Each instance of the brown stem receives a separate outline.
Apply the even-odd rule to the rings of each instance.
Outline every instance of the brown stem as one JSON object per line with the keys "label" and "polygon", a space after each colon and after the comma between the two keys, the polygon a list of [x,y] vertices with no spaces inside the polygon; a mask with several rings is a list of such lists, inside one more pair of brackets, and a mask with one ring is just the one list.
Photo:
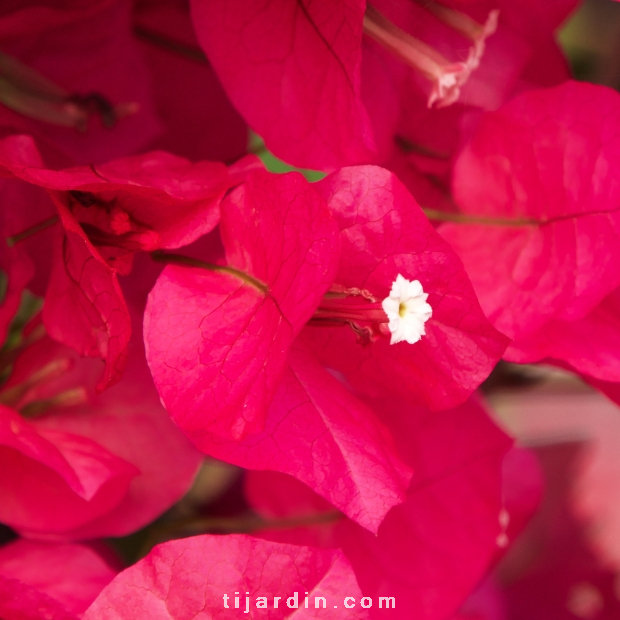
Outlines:
{"label": "brown stem", "polygon": [[139,25],[134,25],[134,32],[137,37],[150,44],[176,54],[203,64],[209,64],[208,60],[204,53],[198,48],[175,40],[149,29]]}
{"label": "brown stem", "polygon": [[416,143],[400,135],[395,135],[394,140],[396,144],[404,153],[421,155],[427,157],[444,161],[448,161],[450,158],[450,154],[435,151],[421,144]]}

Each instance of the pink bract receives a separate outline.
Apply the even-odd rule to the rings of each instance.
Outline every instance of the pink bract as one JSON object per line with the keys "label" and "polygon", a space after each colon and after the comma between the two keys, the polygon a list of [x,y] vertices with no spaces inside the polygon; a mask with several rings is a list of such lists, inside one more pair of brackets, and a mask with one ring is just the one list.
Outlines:
{"label": "pink bract", "polygon": [[412,471],[400,460],[388,432],[378,420],[372,410],[350,394],[343,385],[324,370],[316,360],[297,343],[289,353],[287,367],[267,414],[266,426],[261,433],[249,435],[239,442],[203,434],[194,441],[208,454],[249,469],[281,471],[295,476],[356,522],[375,533],[388,510],[405,499],[405,493]]}
{"label": "pink bract", "polygon": [[[45,607],[39,609],[38,604],[46,603],[52,608],[56,605],[66,613],[62,618],[82,615],[102,590],[114,577],[117,573],[101,556],[95,549],[85,545],[75,544],[54,544],[29,541],[21,539],[0,547],[0,580],[13,580],[15,589],[10,600],[5,600],[0,584],[0,612],[5,620],[21,620],[27,618],[37,619],[51,617],[45,614]],[[61,620],[56,616],[51,616],[55,620]]]}
{"label": "pink bract", "polygon": [[284,370],[287,351],[332,281],[337,266],[338,232],[325,203],[312,187],[297,172],[279,176],[256,172],[222,204],[221,229],[229,270],[192,268],[170,265],[164,271],[150,294],[145,314],[144,330],[148,362],[160,395],[175,421],[193,438],[209,433],[238,439],[249,433],[262,430],[267,408]]}
{"label": "pink bract", "polygon": [[[6,137],[2,144],[2,166],[7,172],[27,182],[50,190],[57,204],[62,204],[92,237],[93,244],[104,248],[101,252],[105,257],[111,251],[106,245],[119,246],[127,251],[142,249],[174,248],[189,244],[213,229],[219,221],[219,204],[226,191],[240,182],[251,168],[263,168],[259,161],[250,157],[230,168],[219,162],[191,162],[184,158],[161,151],[156,151],[112,161],[96,166],[77,167],[57,171],[46,168],[41,160],[34,142],[28,135]],[[118,260],[119,256],[113,254],[111,260]],[[121,266],[111,264],[115,268],[121,271]],[[240,163],[248,164],[244,169]]]}
{"label": "pink bract", "polygon": [[333,169],[345,164],[362,163],[373,159],[374,144],[367,115],[361,100],[360,78],[362,25],[365,3],[359,0],[309,2],[237,0],[194,0],[192,4],[192,14],[199,41],[208,56],[233,103],[252,127],[264,137],[267,147],[286,160],[306,168]]}
{"label": "pink bract", "polygon": [[488,375],[504,351],[508,340],[491,326],[483,314],[470,282],[459,258],[435,231],[413,198],[393,174],[383,169],[368,166],[344,169],[320,182],[318,187],[326,199],[341,230],[341,259],[335,282],[340,287],[365,289],[380,301],[387,297],[398,274],[410,280],[420,280],[434,313],[426,324],[426,335],[413,346],[403,342],[390,346],[388,337],[382,336],[375,342],[363,346],[358,343],[354,332],[346,326],[308,326],[303,336],[324,364],[344,373],[355,388],[374,395],[387,388],[401,394],[412,394],[433,409],[449,408],[465,400]]}
{"label": "pink bract", "polygon": [[139,472],[131,464],[115,456],[90,439],[59,431],[38,429],[7,407],[0,406],[2,476],[0,482],[4,499],[1,508],[0,520],[16,529],[34,535],[51,532],[56,533],[77,527],[104,514],[117,505],[126,493],[130,480]]}
{"label": "pink bract", "polygon": [[[222,204],[222,233],[229,266],[221,267],[181,258],[164,270],[150,295],[145,316],[147,355],[156,384],[172,417],[197,446],[206,453],[247,468],[285,471],[301,480],[364,527],[374,532],[389,509],[402,501],[409,474],[374,414],[322,368],[301,342],[292,341],[303,325],[341,300],[323,295],[330,287],[335,291],[366,289],[380,299],[386,296],[399,272],[412,279],[419,277],[430,297],[438,327],[431,326],[420,344],[391,347],[384,334],[362,346],[347,323],[306,328],[304,338],[328,367],[343,371],[358,390],[384,393],[385,389],[429,401],[438,409],[463,401],[489,373],[505,347],[505,340],[483,317],[460,261],[438,235],[403,186],[387,171],[371,167],[347,169],[316,186],[325,195],[342,230],[340,236],[321,199],[298,175],[275,176],[264,173],[253,175]],[[385,313],[379,308],[368,319],[388,322]],[[364,323],[368,301],[360,297],[360,312]],[[342,247],[339,275],[335,276],[339,240]]]}
{"label": "pink bract", "polygon": [[520,96],[500,110],[486,115],[469,145],[460,157],[455,167],[454,188],[456,200],[465,214],[490,219],[487,225],[446,223],[441,229],[442,234],[455,248],[463,260],[485,311],[496,327],[515,339],[515,345],[523,356],[522,338],[534,343],[537,335],[551,320],[572,321],[582,318],[620,284],[620,247],[617,242],[620,225],[620,96],[610,89],[585,83],[568,82],[556,88],[533,91]]}
{"label": "pink bract", "polygon": [[[429,620],[443,619],[454,613],[482,576],[498,552],[498,537],[503,533],[499,515],[502,508],[501,476],[502,460],[511,442],[489,419],[480,405],[472,400],[454,410],[434,413],[398,399],[389,398],[372,403],[395,435],[401,455],[414,472],[405,502],[389,511],[376,536],[348,520],[333,524],[331,533],[317,527],[307,528],[304,540],[309,543],[342,546],[354,569],[363,594],[374,598],[384,595],[396,596],[397,610],[389,612],[391,617],[404,620],[414,617]],[[326,506],[310,497],[311,492],[282,479],[282,474],[252,472],[248,477],[246,493],[252,505],[268,518],[291,515],[306,516],[327,511]],[[265,535],[290,542],[300,535],[296,532],[270,530]],[[379,610],[372,608],[370,617],[383,617]]]}
{"label": "pink bract", "polygon": [[[5,438],[5,445],[13,445],[23,453],[19,461],[6,466],[6,484],[12,484],[11,502],[4,502],[2,519],[27,536],[72,540],[90,539],[105,536],[123,536],[143,527],[177,501],[188,490],[202,458],[172,423],[159,401],[139,346],[131,349],[126,380],[101,395],[93,395],[99,365],[91,360],[78,360],[72,351],[45,338],[26,349],[17,360],[11,378],[3,387],[4,392],[19,386],[36,372],[52,363],[65,364],[55,374],[34,384],[16,404],[21,410],[33,403],[42,402],[80,386],[88,398],[86,403],[70,406],[50,406],[43,414],[29,422],[8,409],[3,409],[4,425],[20,434]],[[40,473],[29,477],[20,486],[17,474],[21,462]]]}
{"label": "pink bract", "polygon": [[[194,618],[198,620],[233,617],[245,610],[245,596],[249,596],[253,615],[263,613],[271,619],[297,617],[337,619],[368,619],[368,612],[358,605],[348,611],[342,604],[343,597],[350,596],[359,601],[361,594],[348,561],[336,550],[329,551],[269,542],[243,535],[224,536],[201,536],[165,543],[152,550],[148,556],[120,574],[103,591],[83,616],[84,620],[110,620],[120,618],[163,620],[171,618]],[[268,597],[268,612],[255,608],[256,597]],[[285,601],[296,593],[301,609],[289,608]],[[326,608],[314,609],[314,596],[326,597]],[[235,594],[241,599],[240,609],[233,609]],[[302,608],[306,591],[310,601],[308,609]],[[280,596],[278,608],[273,608],[273,596]],[[229,608],[225,610],[225,593],[228,597]]]}
{"label": "pink bract", "polygon": [[[414,3],[403,0],[367,4],[352,0],[314,2],[285,0],[274,3],[237,0],[233,3],[196,0],[192,4],[194,21],[200,42],[237,109],[277,156],[298,166],[329,170],[345,165],[377,162],[400,171],[406,170],[412,188],[445,181],[455,149],[450,150],[444,159],[441,144],[447,140],[456,146],[467,133],[472,110],[498,108],[511,94],[535,84],[550,86],[569,78],[568,65],[554,39],[554,32],[578,2],[567,0],[542,8],[532,5],[515,7],[508,1],[461,3]],[[367,19],[377,8],[397,30],[429,47],[428,58],[443,57],[442,66],[469,81],[462,85],[461,102],[449,125],[438,110],[429,110],[429,103],[438,99],[435,91],[429,100],[429,82],[420,69],[412,69],[386,41],[381,44],[370,38]],[[440,96],[439,105],[447,105],[459,96],[459,87],[451,98]],[[439,177],[425,168],[430,164],[442,167]],[[439,20],[437,8],[451,15]],[[444,5],[452,4],[458,15]]]}
{"label": "pink bract", "polygon": [[487,570],[498,549],[498,538],[501,534],[501,464],[511,441],[489,420],[483,409],[472,401],[457,409],[416,419],[407,408],[394,409],[398,402],[388,402],[382,411],[384,420],[395,414],[402,419],[408,415],[411,425],[406,433],[406,422],[400,426],[402,439],[411,438],[407,462],[413,466],[414,474],[406,502],[392,510],[381,525],[377,538],[353,525],[342,533],[342,545],[353,566],[362,590],[372,596],[378,596],[389,588],[410,616],[412,610],[420,620],[440,619],[457,609]]}
{"label": "pink bract", "polygon": [[65,226],[65,234],[61,247],[56,254],[44,305],[43,318],[47,331],[55,340],[71,347],[83,356],[102,358],[105,362],[104,372],[98,385],[100,391],[116,383],[121,377],[127,361],[127,348],[131,335],[131,323],[128,310],[115,272],[111,269],[87,238],[82,229],[72,216],[63,207],[60,211],[61,220]]}
{"label": "pink bract", "polygon": [[[93,166],[56,171],[45,168],[32,138],[28,136],[12,136],[2,141],[0,163],[5,173],[47,190],[56,206],[66,235],[55,262],[46,299],[44,318],[48,331],[54,338],[76,349],[80,354],[105,359],[106,367],[98,389],[103,389],[118,381],[123,370],[130,333],[129,315],[117,279],[117,273],[128,274],[134,253],[139,250],[150,251],[160,248],[174,248],[191,243],[214,228],[219,220],[219,203],[228,189],[239,183],[252,168],[263,167],[256,158],[249,157],[228,168],[218,162],[201,162],[194,164],[185,159],[163,152],[154,152],[110,162],[97,168]],[[29,209],[36,210],[34,203]]]}
{"label": "pink bract", "polygon": [[583,318],[572,321],[552,320],[546,324],[544,330],[540,330],[528,337],[522,338],[512,344],[506,357],[510,362],[527,363],[543,361],[569,367],[590,380],[618,383],[620,379],[620,289],[616,289]]}

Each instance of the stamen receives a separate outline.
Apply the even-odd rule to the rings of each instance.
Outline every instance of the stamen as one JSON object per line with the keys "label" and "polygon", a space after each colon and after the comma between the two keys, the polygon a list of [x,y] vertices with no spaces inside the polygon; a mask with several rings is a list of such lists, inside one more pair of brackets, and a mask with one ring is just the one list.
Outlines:
{"label": "stamen", "polygon": [[483,25],[479,23],[467,15],[461,12],[438,3],[431,0],[424,0],[423,6],[441,21],[461,34],[473,43],[475,52],[473,60],[474,65],[473,69],[477,67],[484,52],[485,42],[486,38],[494,34],[497,28],[499,16],[499,10],[493,10],[489,12],[487,19]]}
{"label": "stamen", "polygon": [[346,303],[342,298],[338,299],[332,299],[324,297],[321,303],[313,315],[312,319],[329,319],[335,322],[339,321],[345,323],[354,322],[377,323],[388,323],[388,318],[381,306],[381,302],[368,302],[360,304],[356,303]]}
{"label": "stamen", "polygon": [[490,12],[484,24],[480,24],[465,14],[430,0],[423,0],[420,4],[439,20],[472,42],[467,59],[459,62],[451,62],[436,50],[402,30],[390,21],[371,5],[367,5],[364,21],[364,32],[373,38],[416,70],[433,84],[428,101],[428,107],[445,107],[457,101],[460,95],[460,89],[467,81],[472,71],[479,66],[485,47],[485,40],[497,30],[499,11],[495,10]]}
{"label": "stamen", "polygon": [[396,26],[375,9],[372,5],[367,5],[364,20],[364,32],[380,43],[420,73],[432,83],[432,87],[428,102],[428,107],[444,107],[450,105],[458,100],[461,87],[467,80],[474,67],[475,50],[470,50],[470,55],[465,62],[452,63],[433,48],[413,37]]}
{"label": "stamen", "polygon": [[346,287],[337,284],[333,284],[330,290],[325,294],[325,298],[341,299],[352,296],[358,296],[370,302],[375,302],[379,301],[371,292],[365,289],[360,289],[356,287]]}
{"label": "stamen", "polygon": [[373,294],[364,289],[343,287],[339,285],[334,285],[331,290],[326,293],[321,303],[308,323],[315,326],[330,326],[345,325],[352,329],[356,335],[359,344],[366,345],[375,341],[383,335],[390,335],[387,326],[388,318],[380,303]]}

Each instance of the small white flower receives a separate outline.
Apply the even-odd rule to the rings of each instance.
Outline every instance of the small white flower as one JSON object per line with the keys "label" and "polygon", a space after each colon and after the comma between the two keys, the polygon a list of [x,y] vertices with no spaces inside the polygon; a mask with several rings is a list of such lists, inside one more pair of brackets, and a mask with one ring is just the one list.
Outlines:
{"label": "small white flower", "polygon": [[422,335],[425,335],[425,323],[432,315],[432,308],[426,301],[429,295],[423,292],[422,284],[417,280],[410,281],[399,274],[393,284],[389,296],[382,301],[382,307],[389,320],[388,326],[391,333],[390,345],[403,341],[413,344],[421,339]]}

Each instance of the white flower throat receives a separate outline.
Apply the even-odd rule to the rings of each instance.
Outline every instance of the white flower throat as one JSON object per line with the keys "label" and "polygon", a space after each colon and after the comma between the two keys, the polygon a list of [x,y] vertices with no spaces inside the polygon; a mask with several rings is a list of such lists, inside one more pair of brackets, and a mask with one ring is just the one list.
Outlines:
{"label": "white flower throat", "polygon": [[424,293],[421,283],[417,280],[410,281],[399,274],[393,283],[389,296],[383,300],[381,305],[389,320],[388,327],[391,333],[390,345],[403,341],[412,344],[418,342],[425,333],[425,323],[432,315],[432,308],[427,302],[428,294]]}

